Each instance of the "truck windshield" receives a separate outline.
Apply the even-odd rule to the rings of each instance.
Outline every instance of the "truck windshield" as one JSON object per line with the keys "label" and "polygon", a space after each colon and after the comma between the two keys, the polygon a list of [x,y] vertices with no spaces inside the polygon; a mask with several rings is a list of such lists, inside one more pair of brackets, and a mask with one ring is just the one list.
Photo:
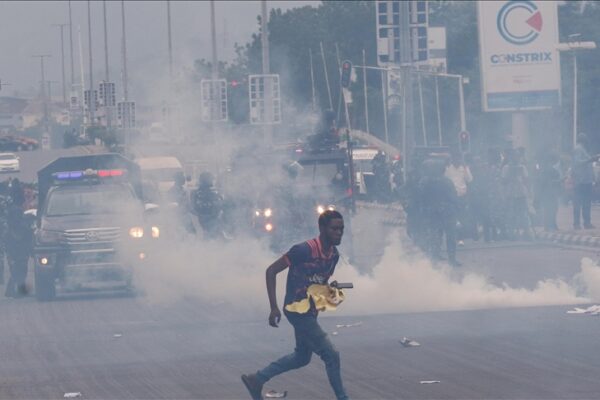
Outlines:
{"label": "truck windshield", "polygon": [[115,214],[129,210],[132,204],[136,204],[132,191],[126,186],[116,185],[112,186],[100,185],[96,185],[88,187],[81,186],[75,187],[68,187],[60,188],[50,193],[48,200],[46,216],[86,215],[109,214]]}

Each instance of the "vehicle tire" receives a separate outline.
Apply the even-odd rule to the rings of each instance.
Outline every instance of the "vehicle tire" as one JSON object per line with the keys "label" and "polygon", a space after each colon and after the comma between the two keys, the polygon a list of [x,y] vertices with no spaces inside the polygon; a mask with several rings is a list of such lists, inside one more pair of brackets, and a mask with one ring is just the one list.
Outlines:
{"label": "vehicle tire", "polygon": [[35,293],[37,301],[50,301],[54,299],[56,294],[55,282],[52,274],[43,272],[36,269],[35,272]]}
{"label": "vehicle tire", "polygon": [[27,144],[27,149],[28,151],[32,151],[34,150],[34,146],[33,144],[29,144],[28,146]]}
{"label": "vehicle tire", "polygon": [[23,151],[23,147],[22,145],[18,145],[17,147],[16,145],[16,151],[20,152]]}

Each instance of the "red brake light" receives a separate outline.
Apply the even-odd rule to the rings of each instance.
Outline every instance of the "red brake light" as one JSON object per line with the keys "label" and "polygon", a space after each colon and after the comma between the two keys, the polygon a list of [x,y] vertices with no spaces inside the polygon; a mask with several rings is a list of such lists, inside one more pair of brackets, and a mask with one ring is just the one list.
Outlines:
{"label": "red brake light", "polygon": [[120,176],[124,175],[124,171],[122,170],[111,170],[110,172],[110,176]]}
{"label": "red brake light", "polygon": [[106,177],[110,176],[110,171],[106,170],[99,170],[97,174],[98,174],[99,177]]}

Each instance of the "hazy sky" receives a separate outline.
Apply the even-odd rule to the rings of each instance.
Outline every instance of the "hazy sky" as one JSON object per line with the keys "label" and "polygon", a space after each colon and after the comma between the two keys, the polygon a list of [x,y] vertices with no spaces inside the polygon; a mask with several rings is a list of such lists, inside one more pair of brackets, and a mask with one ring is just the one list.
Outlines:
{"label": "hazy sky", "polygon": [[[52,54],[51,58],[45,60],[46,80],[57,81],[52,90],[53,97],[61,95],[60,29],[51,24],[68,23],[68,1],[0,1],[0,80],[12,85],[3,87],[0,95],[6,96],[18,91],[20,95],[33,95],[39,91],[40,74],[40,60],[31,56],[35,54]],[[167,65],[167,34],[166,1],[125,1],[128,66],[130,79],[139,78],[138,72],[147,77],[152,75],[147,71],[158,71]],[[210,6],[208,1],[171,1],[171,11],[174,61],[179,65],[190,66],[193,59],[210,57]],[[260,12],[260,1],[216,1],[216,12],[219,59],[232,59],[234,42],[245,43],[258,28],[256,17]],[[107,14],[110,78],[120,84],[121,58],[121,1],[109,0],[106,4]],[[91,1],[94,82],[104,79],[103,1]],[[76,76],[79,80],[78,25],[81,29],[84,71],[87,78],[89,68],[88,59],[88,36],[87,1],[71,1]],[[316,6],[321,2],[315,1],[268,1],[269,8],[287,9],[309,4]],[[69,29],[64,27],[66,82],[70,82]]]}

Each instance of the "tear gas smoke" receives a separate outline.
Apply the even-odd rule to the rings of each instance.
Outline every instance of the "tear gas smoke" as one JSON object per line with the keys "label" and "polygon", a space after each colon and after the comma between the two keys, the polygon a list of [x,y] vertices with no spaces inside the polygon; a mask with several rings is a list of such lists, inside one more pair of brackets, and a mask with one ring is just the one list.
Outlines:
{"label": "tear gas smoke", "polygon": [[[346,302],[335,315],[345,315],[479,309],[581,304],[600,300],[600,268],[591,260],[586,258],[582,260],[581,272],[575,276],[572,282],[551,278],[539,281],[533,289],[520,288],[493,284],[484,276],[476,273],[460,273],[447,266],[434,265],[420,253],[411,254],[397,237],[388,244],[380,261],[369,273],[362,273],[355,267],[341,260],[332,279],[354,282],[355,289],[348,292]],[[161,250],[158,262],[141,270],[137,282],[146,294],[141,300],[153,303],[172,303],[188,298],[206,301],[210,305],[227,305],[228,309],[245,316],[269,311],[265,285],[265,269],[279,256],[269,251],[266,244],[251,238],[243,238],[227,243],[190,238],[190,240]],[[278,277],[278,300],[281,307],[286,278],[285,272]]]}

